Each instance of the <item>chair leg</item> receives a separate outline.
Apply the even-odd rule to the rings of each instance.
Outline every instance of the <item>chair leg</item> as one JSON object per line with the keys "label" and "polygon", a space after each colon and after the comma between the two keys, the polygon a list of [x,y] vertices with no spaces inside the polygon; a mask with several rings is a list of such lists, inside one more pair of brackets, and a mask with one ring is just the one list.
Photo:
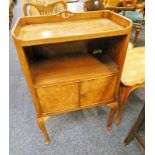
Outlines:
{"label": "chair leg", "polygon": [[123,9],[123,16],[125,16],[125,11]]}
{"label": "chair leg", "polygon": [[111,128],[111,126],[113,119],[113,118],[117,110],[118,106],[118,102],[113,102],[115,103],[111,103],[107,105],[107,106],[111,108],[111,110],[107,123],[107,127],[110,131]]}
{"label": "chair leg", "polygon": [[136,29],[135,32],[135,37],[133,43],[133,47],[137,46],[136,45],[137,40],[140,32],[141,30],[141,25],[136,25],[135,28]]}
{"label": "chair leg", "polygon": [[47,131],[45,127],[45,124],[46,118],[42,117],[43,118],[37,118],[37,123],[45,138],[45,144],[49,144],[50,142],[50,141]]}
{"label": "chair leg", "polygon": [[116,123],[115,121],[116,125],[119,125],[120,124],[122,115],[123,115],[125,104],[129,95],[132,90],[132,87],[128,86],[125,86],[121,85],[120,90],[120,96],[119,109],[116,119]]}

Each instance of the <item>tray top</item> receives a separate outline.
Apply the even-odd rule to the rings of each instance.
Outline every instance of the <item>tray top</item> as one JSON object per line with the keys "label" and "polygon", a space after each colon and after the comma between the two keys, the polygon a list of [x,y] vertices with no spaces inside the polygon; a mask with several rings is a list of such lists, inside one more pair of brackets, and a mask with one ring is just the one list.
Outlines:
{"label": "tray top", "polygon": [[[115,31],[117,36],[117,34],[119,35],[125,31],[123,30],[127,30],[127,29],[130,24],[129,20],[128,22],[128,26],[126,26],[121,23],[121,24],[117,21],[114,20],[116,19],[111,19],[105,16],[104,17],[103,11],[98,11],[95,16],[93,15],[90,19],[90,13],[82,13],[72,14],[72,15],[71,19],[64,19],[60,20],[61,17],[55,16],[33,17],[23,17],[19,20],[14,28],[13,33],[12,33],[14,37],[15,38],[19,40],[28,44],[37,44],[37,41],[39,41],[38,44],[47,43],[66,41],[94,38],[99,36],[102,37],[110,35],[115,35]],[[113,13],[111,13],[111,14],[119,19],[120,18],[124,20],[124,21],[127,20]],[[80,19],[80,15],[84,15],[84,19]],[[25,24],[21,24],[23,19],[27,19],[23,23]],[[31,22],[34,18],[34,22],[30,23]],[[53,21],[52,22],[52,17],[53,17]],[[88,14],[89,16],[85,16]],[[76,17],[79,16],[79,18]],[[73,18],[75,17],[76,19]],[[44,23],[43,21],[44,18]]]}
{"label": "tray top", "polygon": [[69,22],[53,23],[35,24],[30,25],[26,25],[23,27],[21,29],[18,35],[19,38],[23,40],[32,40],[44,38],[54,38],[62,36],[80,35],[87,34],[100,33],[108,31],[110,31],[123,30],[123,27],[113,22],[108,19],[93,19],[91,20],[81,20]]}

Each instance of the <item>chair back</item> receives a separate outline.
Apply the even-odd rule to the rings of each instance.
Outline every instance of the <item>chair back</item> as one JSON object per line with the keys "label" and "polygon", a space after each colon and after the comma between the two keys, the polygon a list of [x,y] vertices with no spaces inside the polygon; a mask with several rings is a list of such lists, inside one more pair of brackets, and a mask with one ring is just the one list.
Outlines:
{"label": "chair back", "polygon": [[136,6],[138,2],[138,0],[122,0],[123,7],[132,7],[136,8]]}
{"label": "chair back", "polygon": [[57,2],[49,3],[50,4],[46,3],[45,4],[37,3],[24,3],[23,7],[24,13],[25,16],[31,15],[29,16],[38,15],[53,15],[58,14],[64,11],[65,10],[67,10],[67,4],[63,1],[59,0],[61,1],[58,0]]}

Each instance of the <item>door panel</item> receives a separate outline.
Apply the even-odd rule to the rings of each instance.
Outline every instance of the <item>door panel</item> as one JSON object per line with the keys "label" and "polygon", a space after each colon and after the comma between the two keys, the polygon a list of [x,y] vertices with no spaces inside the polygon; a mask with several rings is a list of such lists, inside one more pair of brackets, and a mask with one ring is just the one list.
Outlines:
{"label": "door panel", "polygon": [[68,83],[70,84],[53,85],[55,86],[41,87],[37,88],[37,91],[41,106],[43,112],[46,113],[46,112],[53,113],[60,111],[64,111],[73,108],[77,108],[79,104],[78,103],[78,84],[76,83]]}
{"label": "door panel", "polygon": [[102,102],[103,101],[112,99],[114,96],[114,94],[116,86],[117,81],[117,77],[116,75],[114,76],[107,76],[109,77],[102,76],[98,78],[89,80],[87,81],[83,81],[81,84],[81,105],[84,106],[92,105],[96,103]]}

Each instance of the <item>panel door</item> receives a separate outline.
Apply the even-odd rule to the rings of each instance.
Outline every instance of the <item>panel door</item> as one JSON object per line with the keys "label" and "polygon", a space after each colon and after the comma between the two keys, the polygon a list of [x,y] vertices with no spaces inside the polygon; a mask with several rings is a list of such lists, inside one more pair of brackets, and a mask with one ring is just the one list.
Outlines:
{"label": "panel door", "polygon": [[107,77],[103,76],[93,79],[85,81],[84,80],[81,84],[81,105],[83,106],[87,106],[102,102],[103,101],[107,101],[114,98],[114,95],[117,81],[117,77],[116,75],[114,76],[109,76]]}
{"label": "panel door", "polygon": [[37,88],[37,91],[41,106],[43,114],[44,113],[55,113],[61,111],[63,112],[64,111],[71,109],[77,108],[79,104],[78,97],[78,84],[76,83],[71,83],[67,84],[64,84],[56,85],[45,87],[41,87]]}

